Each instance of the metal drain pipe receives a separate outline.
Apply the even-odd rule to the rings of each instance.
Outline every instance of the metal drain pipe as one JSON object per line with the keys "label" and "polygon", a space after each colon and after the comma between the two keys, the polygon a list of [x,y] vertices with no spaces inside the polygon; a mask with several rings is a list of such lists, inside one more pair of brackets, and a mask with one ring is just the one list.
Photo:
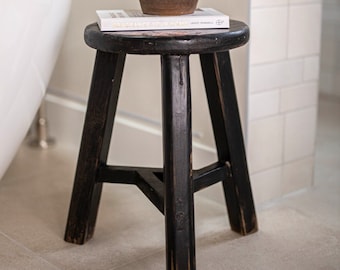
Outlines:
{"label": "metal drain pipe", "polygon": [[36,137],[29,141],[29,145],[36,148],[46,149],[55,144],[55,140],[54,139],[49,137],[48,130],[47,120],[46,111],[46,107],[45,100],[43,100],[38,110],[36,118],[35,129],[34,136]]}

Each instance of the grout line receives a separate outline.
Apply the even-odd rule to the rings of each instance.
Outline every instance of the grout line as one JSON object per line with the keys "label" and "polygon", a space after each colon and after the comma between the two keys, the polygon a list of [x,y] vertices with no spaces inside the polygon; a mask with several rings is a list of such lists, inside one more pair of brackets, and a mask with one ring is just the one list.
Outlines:
{"label": "grout line", "polygon": [[268,209],[270,209],[274,207],[282,205],[287,207],[292,208],[292,207],[285,205],[282,204],[287,201],[291,198],[293,198],[306,193],[314,188],[315,187],[305,187],[307,188],[300,189],[296,191],[280,196],[282,197],[272,199],[268,201],[258,204],[256,209],[258,212],[262,212]]}
{"label": "grout line", "polygon": [[251,123],[254,122],[270,118],[275,117],[282,116],[286,116],[286,115],[298,112],[300,112],[311,109],[316,108],[318,108],[318,104],[316,103],[317,104],[305,105],[305,106],[294,109],[289,110],[285,111],[280,111],[277,113],[270,114],[263,116],[258,117],[250,120]]}
{"label": "grout line", "polygon": [[265,172],[269,170],[276,169],[282,167],[282,165],[289,164],[290,164],[304,160],[309,159],[315,157],[315,150],[314,148],[314,152],[308,155],[300,156],[302,157],[296,158],[291,160],[283,161],[284,162],[264,169],[263,169],[250,172],[251,175]]}
{"label": "grout line", "polygon": [[12,238],[8,235],[1,231],[0,230],[0,235],[1,235],[8,240],[13,244],[20,248],[21,248],[27,252],[35,257],[39,258],[42,261],[46,263],[54,268],[56,269],[54,270],[61,270],[60,268],[53,264],[49,261],[47,260],[37,253],[33,251],[27,247],[23,245],[23,244]]}
{"label": "grout line", "polygon": [[150,252],[150,254],[147,254],[138,258],[135,260],[130,261],[125,263],[123,263],[120,265],[111,269],[112,270],[118,270],[124,268],[129,265],[134,264],[141,261],[145,260],[145,259],[153,256],[164,251],[165,248],[164,247],[162,248],[158,248],[158,251]]}
{"label": "grout line", "polygon": [[[315,57],[319,57],[320,55],[320,53],[310,53],[302,55],[288,57],[288,41],[287,43],[287,53],[286,57],[282,58],[282,59],[266,61],[267,62],[254,63],[249,65],[250,68],[254,68],[269,65],[273,65],[284,62],[296,61],[300,60],[303,61],[307,58]],[[288,15],[286,16],[289,16],[289,12],[288,10]],[[289,32],[289,29],[287,29],[287,32]],[[288,19],[289,21],[289,18]],[[289,25],[289,22],[288,23]]]}
{"label": "grout line", "polygon": [[252,5],[251,4],[250,9],[254,10],[261,9],[267,9],[283,7],[289,7],[304,6],[315,5],[322,4],[322,1],[306,1],[308,2],[298,3],[291,3],[273,4],[264,4]]}

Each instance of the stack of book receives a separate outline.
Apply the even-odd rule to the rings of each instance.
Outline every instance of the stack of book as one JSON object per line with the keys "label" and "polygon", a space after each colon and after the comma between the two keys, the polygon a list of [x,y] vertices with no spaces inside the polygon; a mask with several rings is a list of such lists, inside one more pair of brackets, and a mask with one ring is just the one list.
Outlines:
{"label": "stack of book", "polygon": [[212,8],[199,8],[193,13],[188,15],[172,16],[165,16],[149,15],[143,14],[141,10],[97,10],[97,22],[101,31],[118,31],[141,30],[160,30],[183,29],[204,29],[225,28],[229,28],[229,16],[226,15]]}

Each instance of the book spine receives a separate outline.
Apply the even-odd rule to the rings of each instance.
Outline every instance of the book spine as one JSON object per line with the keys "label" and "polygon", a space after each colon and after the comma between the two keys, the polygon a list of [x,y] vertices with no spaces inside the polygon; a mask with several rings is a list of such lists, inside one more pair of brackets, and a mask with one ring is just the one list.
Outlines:
{"label": "book spine", "polygon": [[138,30],[158,30],[165,29],[169,30],[178,29],[196,29],[219,28],[229,28],[229,19],[225,16],[221,17],[217,16],[210,16],[212,17],[196,18],[187,18],[172,20],[132,20],[131,18],[126,20],[124,19],[99,19],[98,23],[101,31],[115,31]]}

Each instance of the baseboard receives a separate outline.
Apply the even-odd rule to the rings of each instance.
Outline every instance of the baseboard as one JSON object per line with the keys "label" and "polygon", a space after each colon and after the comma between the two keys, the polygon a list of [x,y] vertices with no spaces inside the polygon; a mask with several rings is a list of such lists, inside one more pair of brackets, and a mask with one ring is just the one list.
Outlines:
{"label": "baseboard", "polygon": [[[116,116],[114,129],[108,159],[108,163],[118,165],[158,167],[162,167],[162,138],[161,125],[149,119],[142,118],[122,111],[118,111]],[[78,151],[80,143],[86,107],[86,101],[71,97],[60,96],[53,93],[48,93],[45,98],[46,104],[49,132],[51,136],[55,138],[57,143]],[[200,168],[216,161],[216,153],[215,149],[197,142],[194,137],[193,142],[193,162],[194,168]],[[200,194],[220,204],[224,204],[222,189],[220,185],[219,184],[200,192]]]}

